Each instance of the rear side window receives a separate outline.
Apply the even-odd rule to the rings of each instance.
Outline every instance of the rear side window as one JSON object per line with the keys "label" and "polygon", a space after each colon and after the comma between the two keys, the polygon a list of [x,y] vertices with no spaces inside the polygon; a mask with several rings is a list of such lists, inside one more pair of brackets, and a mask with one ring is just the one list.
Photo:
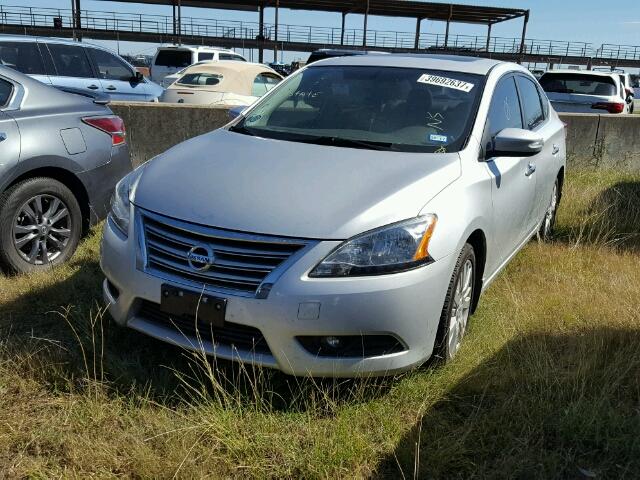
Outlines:
{"label": "rear side window", "polygon": [[193,63],[192,58],[191,51],[185,50],[161,50],[158,54],[155,60],[155,66],[162,66],[178,68],[182,68],[190,66]]}
{"label": "rear side window", "polygon": [[219,53],[219,60],[223,60],[240,61],[246,61],[242,56],[238,55],[221,53],[220,55]]}
{"label": "rear side window", "polygon": [[213,52],[201,52],[199,53],[198,54],[198,61],[200,61],[213,60],[215,55]]}
{"label": "rear side window", "polygon": [[549,118],[549,101],[547,96],[543,89],[538,85],[536,87],[538,90],[542,104],[544,118],[546,119]]}
{"label": "rear side window", "polygon": [[7,105],[12,94],[13,88],[12,84],[4,80],[0,79],[0,107],[3,107]]}
{"label": "rear side window", "polygon": [[205,73],[190,73],[181,77],[176,83],[181,85],[200,86],[213,86],[219,84],[222,80],[223,77],[220,75]]}
{"label": "rear side window", "polygon": [[90,64],[83,47],[53,43],[48,45],[58,74],[59,76],[63,76],[85,78],[92,78],[94,75]]}
{"label": "rear side window", "polygon": [[41,75],[45,74],[45,70],[42,58],[39,50],[35,42],[2,42],[0,45],[0,64],[14,69],[29,75]]}
{"label": "rear side window", "polygon": [[130,68],[121,60],[114,55],[108,52],[99,49],[89,48],[88,51],[98,72],[99,78],[103,79],[129,81],[134,75]]}
{"label": "rear side window", "polygon": [[606,96],[613,96],[617,95],[617,85],[613,78],[601,76],[570,73],[546,73],[540,78],[540,83],[545,92],[550,93],[557,93],[576,94]]}
{"label": "rear side window", "polygon": [[517,76],[516,79],[520,95],[522,109],[524,114],[524,123],[526,128],[532,130],[541,124],[544,120],[544,115],[541,100],[536,85],[530,80],[521,76]]}
{"label": "rear side window", "polygon": [[252,96],[260,97],[265,94],[278,84],[281,80],[276,76],[272,74],[266,73],[260,73],[254,80],[252,92]]}
{"label": "rear side window", "polygon": [[523,128],[520,105],[514,77],[509,77],[501,79],[497,85],[493,95],[488,115],[488,130],[490,138],[494,137],[501,131],[506,128]]}

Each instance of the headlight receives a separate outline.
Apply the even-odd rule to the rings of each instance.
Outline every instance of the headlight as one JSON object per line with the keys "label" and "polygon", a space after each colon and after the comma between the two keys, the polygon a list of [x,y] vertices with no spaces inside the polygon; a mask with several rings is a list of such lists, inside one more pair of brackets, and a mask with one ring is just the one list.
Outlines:
{"label": "headlight", "polygon": [[311,271],[310,277],[340,277],[373,275],[393,273],[410,269],[422,265],[431,261],[428,251],[428,245],[438,218],[434,215],[427,215],[383,227],[379,229],[364,233],[344,242]]}
{"label": "headlight", "polygon": [[117,184],[111,200],[111,208],[110,217],[122,232],[127,236],[130,222],[130,200],[144,168],[145,167],[141,166],[131,172],[121,180]]}

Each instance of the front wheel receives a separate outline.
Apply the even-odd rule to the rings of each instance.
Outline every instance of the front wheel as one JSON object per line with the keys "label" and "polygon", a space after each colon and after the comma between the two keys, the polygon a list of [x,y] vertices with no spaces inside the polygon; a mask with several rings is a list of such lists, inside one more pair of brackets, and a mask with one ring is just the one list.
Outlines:
{"label": "front wheel", "polygon": [[546,211],[538,233],[538,240],[545,242],[551,240],[554,230],[558,206],[560,197],[559,182],[558,178],[556,178],[553,189],[549,205]]}
{"label": "front wheel", "polygon": [[64,262],[72,256],[78,245],[82,230],[82,216],[77,199],[67,187],[54,179],[41,177],[26,180],[13,186],[0,197],[0,265],[13,272],[20,273],[42,270]]}
{"label": "front wheel", "polygon": [[475,288],[476,258],[473,247],[466,243],[458,258],[448,289],[440,319],[434,352],[435,357],[446,362],[452,359],[459,350],[462,340],[466,332],[471,311]]}

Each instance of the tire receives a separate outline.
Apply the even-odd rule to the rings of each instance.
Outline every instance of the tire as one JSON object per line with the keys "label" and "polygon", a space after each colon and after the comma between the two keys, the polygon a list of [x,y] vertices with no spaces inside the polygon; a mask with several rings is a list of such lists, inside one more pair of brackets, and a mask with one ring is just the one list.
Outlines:
{"label": "tire", "polygon": [[0,266],[13,273],[23,273],[43,270],[63,263],[71,257],[77,248],[82,232],[83,221],[79,204],[75,196],[65,185],[51,178],[39,177],[23,181],[15,185],[0,196]]}
{"label": "tire", "polygon": [[553,237],[557,211],[560,201],[560,183],[558,178],[556,178],[549,206],[545,212],[542,222],[537,235],[540,242],[549,242]]}
{"label": "tire", "polygon": [[465,244],[457,260],[453,274],[448,287],[439,323],[433,355],[435,360],[446,363],[454,357],[458,350],[467,328],[472,309],[475,288],[477,267],[475,251],[470,244]]}

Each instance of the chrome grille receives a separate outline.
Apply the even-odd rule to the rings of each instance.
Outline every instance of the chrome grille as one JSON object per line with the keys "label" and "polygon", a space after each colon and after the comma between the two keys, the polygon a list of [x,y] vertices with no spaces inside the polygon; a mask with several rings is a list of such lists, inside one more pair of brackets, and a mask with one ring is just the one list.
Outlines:
{"label": "chrome grille", "polygon": [[[264,280],[310,243],[302,240],[233,232],[187,223],[145,212],[141,214],[146,256],[145,270],[164,278],[175,279],[201,287],[205,285],[214,289],[254,295]],[[216,259],[207,271],[199,271],[189,266],[188,253],[193,247],[210,247]]]}

